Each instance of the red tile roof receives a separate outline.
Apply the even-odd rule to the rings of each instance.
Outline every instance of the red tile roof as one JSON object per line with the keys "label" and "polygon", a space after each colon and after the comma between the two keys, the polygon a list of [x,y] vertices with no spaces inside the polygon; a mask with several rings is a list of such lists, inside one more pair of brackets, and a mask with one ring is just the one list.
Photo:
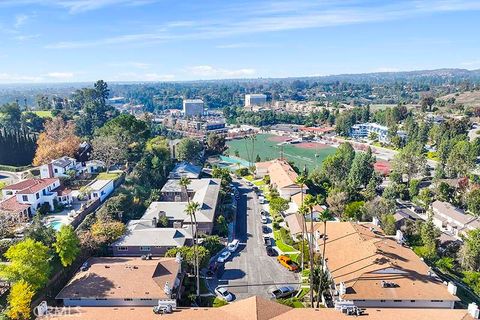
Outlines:
{"label": "red tile roof", "polygon": [[19,182],[15,184],[10,185],[4,188],[4,190],[13,190],[20,194],[33,194],[44,189],[55,182],[59,182],[58,178],[47,178],[43,179],[30,179]]}
{"label": "red tile roof", "polygon": [[16,196],[13,196],[9,198],[2,202],[0,202],[0,211],[7,211],[17,213],[21,212],[26,209],[27,209],[31,206],[27,204],[25,204],[19,203],[16,198]]}
{"label": "red tile roof", "polygon": [[335,130],[335,128],[331,127],[301,127],[300,130],[302,131],[313,132],[317,132],[321,133],[326,132],[330,132]]}
{"label": "red tile roof", "polygon": [[57,188],[52,191],[57,192],[58,196],[64,196],[69,194],[73,191],[72,190],[67,188],[68,187],[62,186],[61,186]]}

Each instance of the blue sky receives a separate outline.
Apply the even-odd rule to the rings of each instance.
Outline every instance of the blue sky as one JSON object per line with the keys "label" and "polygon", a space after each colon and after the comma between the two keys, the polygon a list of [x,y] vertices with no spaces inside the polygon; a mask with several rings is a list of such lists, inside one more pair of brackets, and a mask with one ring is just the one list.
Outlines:
{"label": "blue sky", "polygon": [[159,81],[208,79],[306,76],[351,73],[429,69],[448,67],[473,69],[480,68],[480,0],[396,0],[320,0],[316,1],[296,0],[242,0],[0,0],[0,83],[33,82],[66,82],[103,80],[112,81]]}

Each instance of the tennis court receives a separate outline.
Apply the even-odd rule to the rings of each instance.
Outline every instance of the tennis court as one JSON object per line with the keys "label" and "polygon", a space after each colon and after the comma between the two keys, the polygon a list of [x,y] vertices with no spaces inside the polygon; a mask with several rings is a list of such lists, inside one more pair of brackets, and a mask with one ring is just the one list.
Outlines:
{"label": "tennis court", "polygon": [[[281,156],[282,148],[279,144],[289,138],[287,137],[280,137],[275,135],[265,134],[257,134],[255,142],[243,139],[228,141],[227,144],[229,148],[228,152],[230,156],[234,156],[236,151],[238,151],[240,158],[247,160],[253,156],[251,160],[255,161],[256,156],[258,153],[262,161],[278,158]],[[336,148],[318,143],[302,143],[295,144],[283,144],[283,156],[290,161],[293,161],[296,166],[302,170],[305,165],[310,171],[321,164],[323,160],[329,155],[335,152]]]}

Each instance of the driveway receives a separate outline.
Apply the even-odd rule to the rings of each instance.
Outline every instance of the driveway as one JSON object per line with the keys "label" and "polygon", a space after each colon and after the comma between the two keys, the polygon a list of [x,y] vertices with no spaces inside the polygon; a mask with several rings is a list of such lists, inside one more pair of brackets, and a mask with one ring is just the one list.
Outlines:
{"label": "driveway", "polygon": [[19,175],[20,174],[12,172],[6,171],[0,171],[0,181],[5,182],[8,184],[12,184],[20,180]]}
{"label": "driveway", "polygon": [[258,295],[269,299],[271,291],[279,286],[288,285],[295,287],[299,287],[299,279],[298,274],[290,272],[277,263],[276,257],[271,257],[267,256],[263,243],[262,224],[260,218],[260,211],[261,207],[258,201],[257,195],[249,187],[238,181],[235,183],[239,186],[240,198],[238,202],[238,208],[236,226],[236,238],[240,240],[240,244],[239,248],[225,264],[224,267],[217,271],[217,275],[209,281],[209,285],[212,289],[219,285],[227,287],[234,294],[236,299],[242,299]]}

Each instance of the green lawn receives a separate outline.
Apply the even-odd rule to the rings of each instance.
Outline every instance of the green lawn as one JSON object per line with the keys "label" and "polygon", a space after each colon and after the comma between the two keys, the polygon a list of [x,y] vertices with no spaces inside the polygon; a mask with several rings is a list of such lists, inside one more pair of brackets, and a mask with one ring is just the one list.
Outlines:
{"label": "green lawn", "polygon": [[262,180],[257,180],[253,181],[253,184],[259,187],[264,186],[265,186],[265,182]]}
{"label": "green lawn", "polygon": [[[262,161],[274,159],[280,157],[281,149],[278,142],[270,140],[276,137],[275,135],[265,134],[257,134],[254,146],[251,140],[238,139],[236,140],[227,141],[229,155],[234,155],[237,150],[241,159],[244,159],[248,161],[248,153],[253,154],[254,159],[258,153]],[[321,164],[323,160],[329,155],[335,152],[335,148],[329,146],[316,149],[308,149],[302,148],[295,144],[285,144],[283,148],[284,152],[284,155],[288,160],[293,161],[296,166],[301,170],[305,165],[308,169],[312,170]]]}
{"label": "green lawn", "polygon": [[98,173],[97,180],[113,180],[117,179],[120,175],[119,173],[109,173],[103,172],[99,174]]}
{"label": "green lawn", "polygon": [[[284,243],[282,237],[281,239],[281,235],[280,230],[276,230],[275,232],[274,230],[274,237],[276,245],[281,251],[286,252],[296,252],[299,250],[297,250],[293,247]],[[293,258],[292,259],[293,261]]]}
{"label": "green lawn", "polygon": [[254,176],[252,175],[246,175],[248,176],[244,176],[243,178],[251,182],[253,182],[254,178]]}
{"label": "green lawn", "polygon": [[38,116],[42,118],[52,118],[52,112],[48,110],[33,110],[29,112],[35,113]]}

